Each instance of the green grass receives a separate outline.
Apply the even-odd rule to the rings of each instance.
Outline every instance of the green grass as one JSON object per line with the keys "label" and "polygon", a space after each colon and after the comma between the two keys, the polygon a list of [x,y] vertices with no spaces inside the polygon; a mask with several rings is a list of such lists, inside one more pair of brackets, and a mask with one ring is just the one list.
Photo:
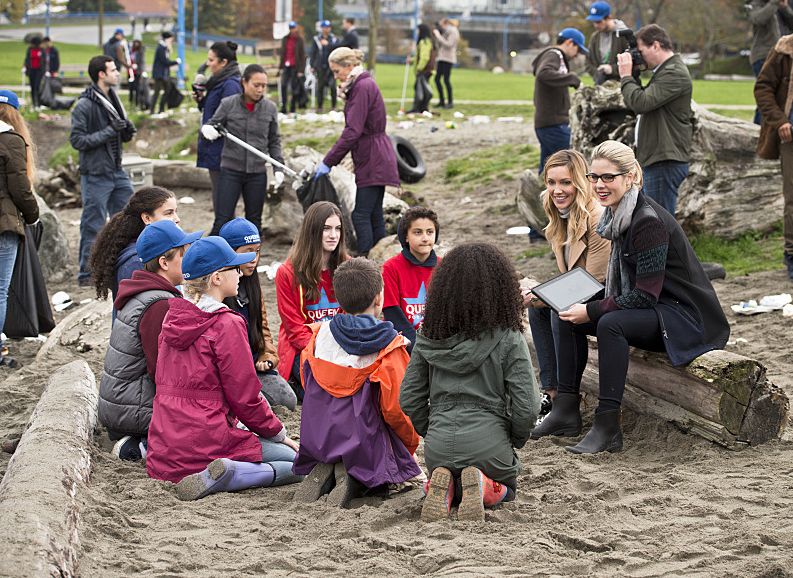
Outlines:
{"label": "green grass", "polygon": [[505,179],[514,179],[516,174],[528,167],[536,166],[539,160],[539,152],[537,148],[530,145],[507,144],[478,150],[475,154],[447,161],[444,170],[444,180],[448,183],[456,183],[469,185],[486,182],[494,178]]}
{"label": "green grass", "polygon": [[67,141],[55,150],[48,163],[50,168],[55,169],[61,166],[66,166],[70,157],[76,165],[78,162],[79,152],[72,148],[71,144]]}
{"label": "green grass", "polygon": [[710,235],[697,235],[692,238],[691,242],[700,260],[704,262],[716,262],[724,266],[728,274],[735,275],[745,275],[755,272],[779,269],[782,265],[783,253],[783,245],[782,226],[779,222],[772,232],[767,234],[753,233],[748,233],[734,240],[726,240]]}
{"label": "green grass", "polygon": [[[193,126],[189,126],[181,138],[170,147],[166,153],[168,159],[183,160],[191,160],[195,161],[197,156],[197,151],[198,135],[200,128],[197,122]],[[184,150],[190,150],[186,156],[179,153]]]}
{"label": "green grass", "polygon": [[754,110],[736,110],[715,108],[711,108],[709,111],[723,116],[741,119],[751,122],[754,116]]}

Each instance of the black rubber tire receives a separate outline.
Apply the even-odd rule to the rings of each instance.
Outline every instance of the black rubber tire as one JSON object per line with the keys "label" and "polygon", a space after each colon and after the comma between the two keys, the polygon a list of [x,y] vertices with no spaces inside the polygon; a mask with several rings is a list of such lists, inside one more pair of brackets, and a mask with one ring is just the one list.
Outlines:
{"label": "black rubber tire", "polygon": [[402,181],[406,183],[417,183],[426,176],[426,167],[420,154],[413,144],[403,137],[395,135],[390,136],[396,154],[399,176]]}

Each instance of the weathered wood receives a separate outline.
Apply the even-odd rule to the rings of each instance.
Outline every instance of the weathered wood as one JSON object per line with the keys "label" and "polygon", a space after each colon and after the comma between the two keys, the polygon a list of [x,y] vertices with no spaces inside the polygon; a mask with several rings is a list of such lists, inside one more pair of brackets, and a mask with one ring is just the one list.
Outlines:
{"label": "weathered wood", "polygon": [[519,213],[525,218],[529,226],[534,230],[542,234],[542,230],[547,226],[549,221],[543,207],[542,194],[545,189],[544,183],[539,177],[535,170],[525,170],[520,177],[520,188],[517,194],[516,202]]}

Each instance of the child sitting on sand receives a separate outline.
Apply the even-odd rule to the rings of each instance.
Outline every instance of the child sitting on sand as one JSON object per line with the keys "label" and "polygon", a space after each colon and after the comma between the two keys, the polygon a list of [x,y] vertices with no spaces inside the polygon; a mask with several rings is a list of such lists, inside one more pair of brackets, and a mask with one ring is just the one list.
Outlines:
{"label": "child sitting on sand", "polygon": [[453,503],[459,503],[458,520],[484,520],[484,508],[514,499],[520,464],[514,449],[524,446],[539,411],[539,397],[528,348],[523,336],[523,307],[518,277],[506,256],[492,244],[472,243],[456,247],[446,255],[434,274],[425,310],[425,318],[401,387],[400,404],[419,434],[425,439],[424,456],[432,477],[425,486],[426,496],[421,515],[422,520],[430,521],[448,518]]}
{"label": "child sitting on sand", "polygon": [[329,492],[328,503],[346,507],[352,499],[368,490],[386,488],[388,484],[399,484],[422,473],[412,456],[418,444],[418,435],[398,404],[400,383],[409,359],[406,349],[407,339],[398,334],[390,322],[378,321],[383,302],[383,281],[376,263],[360,257],[344,262],[336,269],[333,281],[335,296],[345,313],[336,315],[327,323],[311,324],[312,337],[301,355],[301,371],[305,391],[301,420],[301,444],[294,465],[294,473],[309,474],[295,494],[295,500],[310,502]]}
{"label": "child sitting on sand", "polygon": [[[301,478],[292,474],[292,464],[298,445],[286,436],[286,431],[262,395],[247,340],[246,324],[242,317],[222,303],[223,299],[236,295],[241,272],[240,266],[255,259],[255,253],[235,253],[223,238],[211,236],[195,242],[186,252],[182,264],[187,299],[174,299],[163,323],[156,377],[157,388],[149,434],[147,470],[150,477],[177,483],[177,496],[183,500],[193,500],[221,491],[235,491],[253,487],[274,486],[297,482]],[[248,429],[238,428],[240,420]]]}

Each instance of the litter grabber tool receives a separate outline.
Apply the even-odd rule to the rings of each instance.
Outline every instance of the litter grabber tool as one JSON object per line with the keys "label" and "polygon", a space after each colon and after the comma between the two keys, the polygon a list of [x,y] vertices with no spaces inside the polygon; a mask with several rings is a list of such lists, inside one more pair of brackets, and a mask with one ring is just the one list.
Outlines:
{"label": "litter grabber tool", "polygon": [[202,135],[210,141],[215,140],[220,136],[222,136],[247,150],[278,168],[295,179],[302,181],[303,177],[295,171],[284,164],[276,160],[239,138],[232,134],[224,127],[219,125],[215,126],[207,124],[202,126],[201,131]]}

